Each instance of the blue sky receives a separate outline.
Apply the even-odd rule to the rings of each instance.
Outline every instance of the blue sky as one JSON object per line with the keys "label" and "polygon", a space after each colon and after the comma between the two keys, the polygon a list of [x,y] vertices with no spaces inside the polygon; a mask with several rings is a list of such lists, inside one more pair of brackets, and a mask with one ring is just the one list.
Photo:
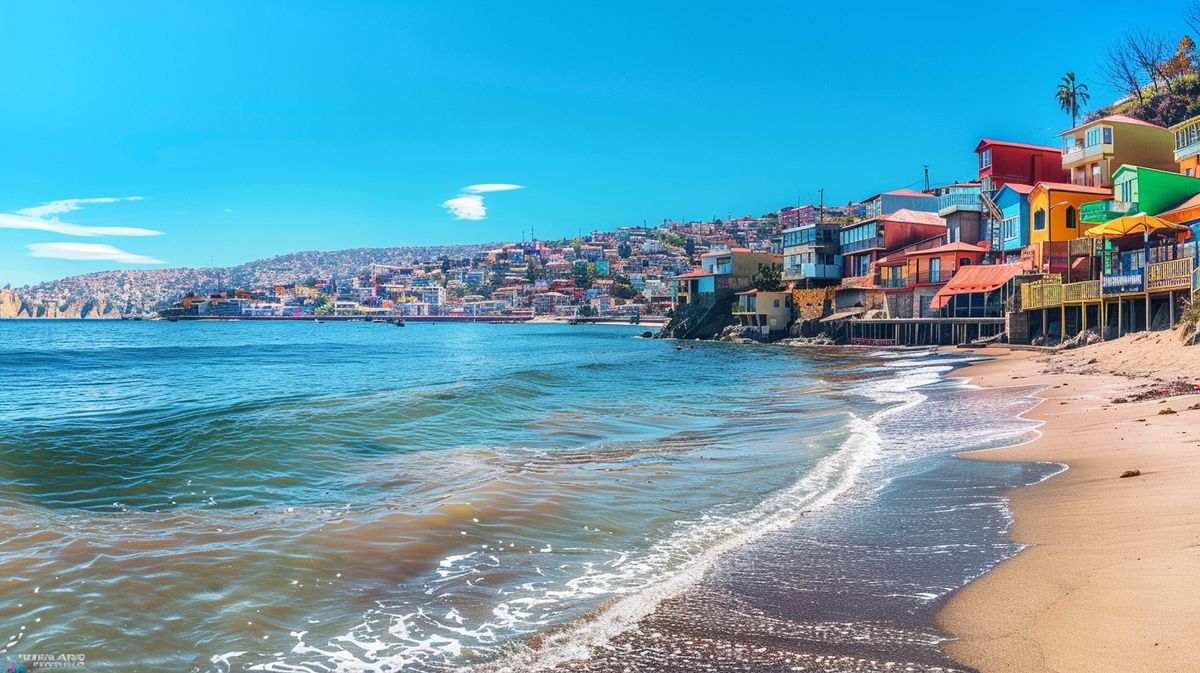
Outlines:
{"label": "blue sky", "polygon": [[[892,3],[500,3],[444,2],[316,3],[292,2],[0,3],[6,36],[0,43],[0,131],[7,160],[0,167],[0,282],[17,285],[100,269],[231,264],[298,250],[512,240],[534,229],[540,238],[673,218],[758,214],[811,198],[824,186],[827,203],[845,203],[885,189],[920,184],[922,164],[929,164],[934,183],[974,177],[974,145],[981,136],[1039,143],[1070,125],[1051,97],[1058,78],[1072,68],[1091,86],[1097,103],[1113,97],[1098,76],[1101,50],[1128,26],[1121,21],[1096,22],[1072,49],[1056,27],[1076,25],[1079,11],[1064,3],[1025,13],[957,2],[899,6]],[[1180,36],[1179,5],[1164,2],[1159,10],[1134,13],[1174,40]],[[1127,3],[1089,2],[1095,16],[1126,17]],[[484,184],[520,185],[525,188],[471,194],[466,187]],[[466,195],[458,214],[482,219],[458,219],[443,203]],[[68,201],[99,198],[123,199],[103,204]],[[77,228],[37,225],[52,218]]]}

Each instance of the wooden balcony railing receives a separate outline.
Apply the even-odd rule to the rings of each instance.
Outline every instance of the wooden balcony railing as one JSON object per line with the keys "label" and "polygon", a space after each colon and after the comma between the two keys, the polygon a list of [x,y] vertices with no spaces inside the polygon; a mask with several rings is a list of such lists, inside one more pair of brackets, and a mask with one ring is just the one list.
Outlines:
{"label": "wooden balcony railing", "polygon": [[1063,286],[1061,282],[1061,277],[1056,274],[1048,274],[1041,279],[1021,285],[1022,309],[1027,310],[1061,306],[1063,295]]}
{"label": "wooden balcony railing", "polygon": [[1060,287],[1062,288],[1061,297],[1063,302],[1078,302],[1099,300],[1101,296],[1101,280],[1090,280],[1065,284]]}
{"label": "wooden balcony railing", "polygon": [[1174,289],[1190,288],[1192,284],[1193,261],[1191,257],[1149,264],[1146,268],[1146,287],[1147,291]]}

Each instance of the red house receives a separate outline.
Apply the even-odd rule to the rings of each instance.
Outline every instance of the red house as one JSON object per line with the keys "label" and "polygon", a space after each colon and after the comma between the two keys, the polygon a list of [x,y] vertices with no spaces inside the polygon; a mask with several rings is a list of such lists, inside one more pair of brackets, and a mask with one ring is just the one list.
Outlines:
{"label": "red house", "polygon": [[1008,183],[1031,185],[1041,181],[1054,182],[1069,182],[1069,176],[1062,166],[1062,152],[1058,148],[986,139],[980,141],[975,150],[978,157],[978,180],[984,193],[988,194]]}

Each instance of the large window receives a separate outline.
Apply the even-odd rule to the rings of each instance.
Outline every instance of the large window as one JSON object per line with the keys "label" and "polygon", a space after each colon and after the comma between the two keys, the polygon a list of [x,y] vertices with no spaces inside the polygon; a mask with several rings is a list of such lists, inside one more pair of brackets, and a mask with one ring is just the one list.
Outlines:
{"label": "large window", "polygon": [[1077,214],[1074,206],[1067,206],[1065,214],[1065,227],[1072,229],[1076,228],[1077,222]]}
{"label": "large window", "polygon": [[991,164],[991,149],[986,149],[980,153],[980,167],[983,168],[989,167]]}
{"label": "large window", "polygon": [[1045,212],[1043,209],[1039,209],[1034,213],[1033,222],[1034,230],[1044,230],[1046,225],[1045,219],[1046,220]]}
{"label": "large window", "polygon": [[1103,127],[1102,131],[1103,133],[1103,143],[1108,144],[1112,144],[1113,140],[1113,132],[1112,128],[1108,127]]}

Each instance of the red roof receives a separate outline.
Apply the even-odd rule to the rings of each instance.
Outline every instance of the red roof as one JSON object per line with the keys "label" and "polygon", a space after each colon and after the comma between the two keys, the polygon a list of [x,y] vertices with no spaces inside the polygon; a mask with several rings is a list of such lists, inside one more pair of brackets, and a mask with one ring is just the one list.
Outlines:
{"label": "red roof", "polygon": [[946,221],[935,213],[919,211],[915,211],[907,209],[901,209],[890,214],[884,215],[877,219],[893,222],[903,222],[923,224],[935,224],[945,226]]}
{"label": "red roof", "polygon": [[987,248],[961,242],[954,242],[927,249],[913,251],[906,253],[911,256],[916,256],[934,254],[938,254],[946,252],[986,252]]}
{"label": "red roof", "polygon": [[1012,182],[1008,182],[1003,186],[1009,188],[1018,193],[1027,195],[1033,191],[1034,186],[1021,183]]}
{"label": "red roof", "polygon": [[884,195],[909,196],[937,198],[932,195],[926,193],[905,188],[879,193],[871,196],[863,200],[864,203],[874,200]]}
{"label": "red roof", "polygon": [[1051,152],[1060,152],[1059,148],[1022,143],[989,139],[983,138],[974,150],[976,154],[988,146],[1003,146]]}
{"label": "red roof", "polygon": [[706,276],[713,275],[713,274],[706,273],[699,269],[696,269],[673,277],[676,279],[685,279],[702,277]]}
{"label": "red roof", "polygon": [[1174,206],[1170,209],[1158,214],[1159,217],[1178,214],[1200,207],[1200,194],[1198,194],[1187,198]]}
{"label": "red roof", "polygon": [[1085,193],[1105,195],[1109,195],[1113,192],[1110,188],[1095,187],[1057,182],[1043,182],[1036,183],[1035,188],[1042,188],[1051,191],[1063,191],[1079,193]]}
{"label": "red roof", "polygon": [[958,271],[934,296],[930,304],[931,309],[941,309],[953,295],[994,291],[1022,272],[1020,263],[995,265],[973,265],[961,267]]}
{"label": "red roof", "polygon": [[1139,125],[1165,129],[1165,127],[1143,120],[1120,114],[1114,114],[1090,121],[1060,133],[1060,136],[1064,135],[1085,127],[1090,126],[1099,122],[1108,122],[1123,123]]}

